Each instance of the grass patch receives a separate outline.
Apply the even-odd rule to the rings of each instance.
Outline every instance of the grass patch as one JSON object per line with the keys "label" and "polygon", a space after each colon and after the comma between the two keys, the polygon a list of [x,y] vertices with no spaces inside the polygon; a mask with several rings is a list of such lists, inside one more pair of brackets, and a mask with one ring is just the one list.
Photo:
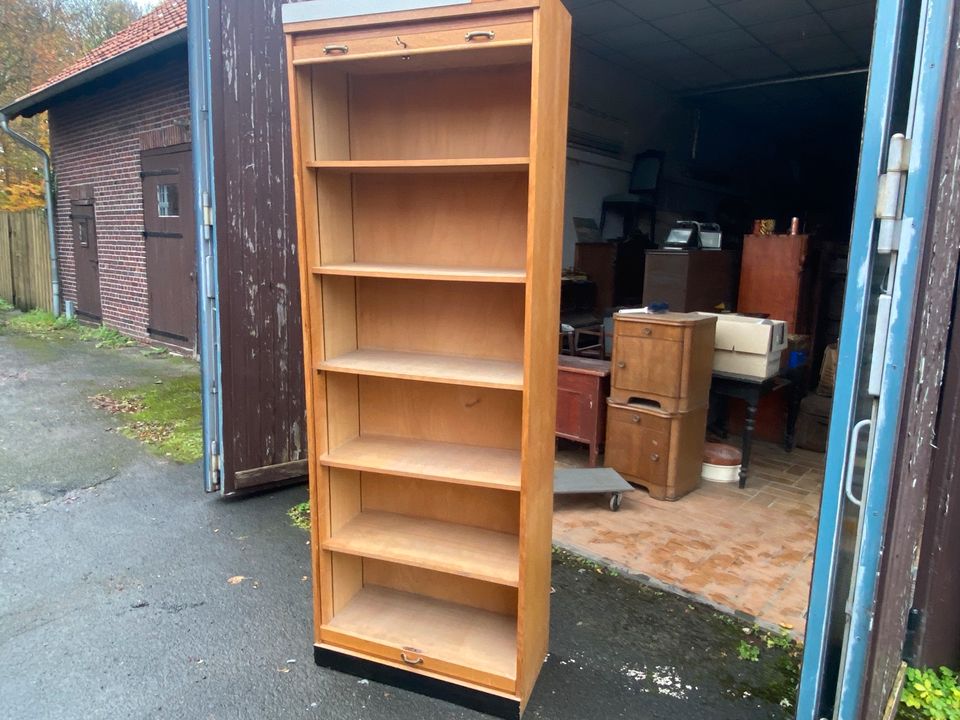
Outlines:
{"label": "grass patch", "polygon": [[202,457],[202,435],[200,381],[198,376],[192,375],[156,382],[149,385],[127,389],[120,389],[90,398],[96,406],[110,413],[124,416],[120,431],[124,435],[144,443],[155,453],[181,463],[193,463]]}
{"label": "grass patch", "polygon": [[28,312],[12,316],[4,324],[14,332],[31,337],[63,339],[69,337],[86,342],[93,342],[97,348],[115,349],[135,344],[134,341],[116,330],[102,325],[93,327],[80,325],[75,318],[70,320],[63,315],[56,317],[51,313],[43,310],[33,310]]}
{"label": "grass patch", "polygon": [[77,331],[79,326],[76,320],[67,320],[65,316],[55,317],[52,313],[42,310],[34,310],[10,317],[7,324],[12,331],[35,337],[46,337],[66,331]]}
{"label": "grass patch", "polygon": [[305,530],[310,530],[310,509],[309,502],[302,502],[292,507],[287,513],[294,525],[299,528]]}
{"label": "grass patch", "polygon": [[94,342],[97,348],[101,348],[114,349],[133,345],[134,341],[116,330],[102,325],[95,327],[80,326],[78,330],[81,341],[90,341]]}
{"label": "grass patch", "polygon": [[16,308],[14,306],[4,298],[0,297],[0,312],[6,311],[10,311]]}

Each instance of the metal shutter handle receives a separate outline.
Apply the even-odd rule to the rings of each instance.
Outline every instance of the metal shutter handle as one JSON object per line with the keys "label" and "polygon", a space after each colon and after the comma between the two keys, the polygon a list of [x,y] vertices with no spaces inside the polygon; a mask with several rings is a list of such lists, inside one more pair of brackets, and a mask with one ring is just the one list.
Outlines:
{"label": "metal shutter handle", "polygon": [[493,40],[495,37],[495,31],[485,30],[487,31],[471,31],[466,33],[465,38],[465,42],[471,42],[478,38],[485,38],[488,40]]}
{"label": "metal shutter handle", "polygon": [[332,44],[330,45],[326,45],[323,49],[324,55],[337,54],[347,54],[349,50],[348,45],[340,45]]}

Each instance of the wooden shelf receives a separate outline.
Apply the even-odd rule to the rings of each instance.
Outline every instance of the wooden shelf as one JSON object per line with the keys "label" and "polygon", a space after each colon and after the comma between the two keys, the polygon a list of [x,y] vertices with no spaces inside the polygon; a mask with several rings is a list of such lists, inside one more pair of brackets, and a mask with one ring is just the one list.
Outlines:
{"label": "wooden shelf", "polygon": [[441,383],[514,390],[523,390],[523,363],[443,355],[381,350],[357,350],[319,363],[318,370],[324,371]]}
{"label": "wooden shelf", "polygon": [[[561,263],[567,122],[570,19],[560,0],[475,4],[444,12],[449,21],[437,22],[436,9],[413,10],[357,33],[356,17],[288,26],[300,271],[309,281],[301,284],[311,456],[311,496],[324,511],[313,518],[314,642],[331,664],[359,659],[384,665],[386,673],[437,694],[448,680],[452,698],[469,705],[519,717],[529,698],[548,647],[554,430],[552,422],[557,378],[556,269]],[[475,29],[458,10],[483,20]]]}
{"label": "wooden shelf", "polygon": [[349,636],[344,644],[404,647],[415,647],[424,655],[432,659],[515,681],[517,660],[516,618],[419,595],[369,585],[362,588],[320,631],[325,641],[338,641],[337,635]]}
{"label": "wooden shelf", "polygon": [[526,274],[524,270],[517,270],[493,268],[467,268],[444,266],[391,264],[377,263],[344,263],[323,265],[313,268],[312,272],[316,275],[334,275],[360,277],[373,277],[403,279],[474,282],[520,284],[526,282]]}
{"label": "wooden shelf", "polygon": [[520,490],[520,451],[386,436],[363,436],[350,441],[333,451],[320,456],[319,461],[323,466],[378,473],[514,491]]}
{"label": "wooden shelf", "polygon": [[462,158],[440,159],[378,160],[341,160],[307,161],[306,167],[329,172],[348,173],[394,174],[415,173],[468,173],[491,172],[526,172],[529,167],[529,157],[505,157],[501,158]]}
{"label": "wooden shelf", "polygon": [[519,563],[518,540],[516,536],[468,526],[384,512],[361,512],[321,544],[325,550],[413,566],[494,583],[516,587],[519,580]]}

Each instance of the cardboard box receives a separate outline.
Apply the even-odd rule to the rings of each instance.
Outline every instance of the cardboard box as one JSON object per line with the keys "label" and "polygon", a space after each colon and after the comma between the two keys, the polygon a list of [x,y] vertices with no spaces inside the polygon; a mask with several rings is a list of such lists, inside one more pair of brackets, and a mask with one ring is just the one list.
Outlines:
{"label": "cardboard box", "polygon": [[713,371],[765,379],[776,375],[780,370],[783,351],[788,347],[788,340],[786,322],[780,320],[764,319],[735,314],[722,314],[700,313],[706,315],[715,315],[718,319],[716,329]]}

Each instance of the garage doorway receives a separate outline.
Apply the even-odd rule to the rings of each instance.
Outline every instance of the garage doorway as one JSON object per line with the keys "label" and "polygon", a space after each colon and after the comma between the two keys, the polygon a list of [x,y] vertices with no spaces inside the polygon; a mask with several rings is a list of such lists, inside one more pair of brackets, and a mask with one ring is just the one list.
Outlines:
{"label": "garage doorway", "polygon": [[194,213],[191,151],[189,143],[170,147],[144,151],[141,159],[142,167],[145,241],[149,308],[148,334],[156,341],[192,351],[196,349],[197,319],[196,254],[194,236]]}

